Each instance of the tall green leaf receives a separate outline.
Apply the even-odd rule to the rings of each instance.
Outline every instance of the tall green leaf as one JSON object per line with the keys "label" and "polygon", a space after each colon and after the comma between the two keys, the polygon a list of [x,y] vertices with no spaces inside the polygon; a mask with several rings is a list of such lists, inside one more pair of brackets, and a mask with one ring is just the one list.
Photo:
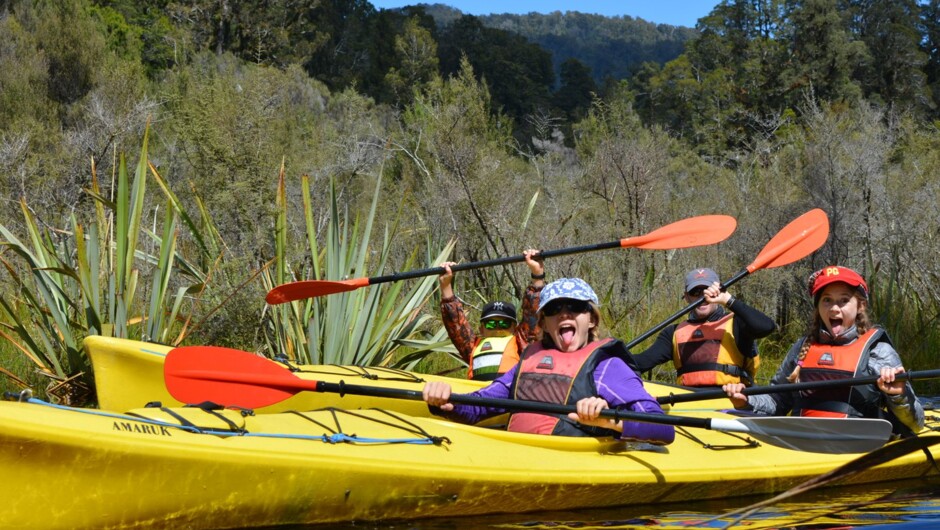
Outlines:
{"label": "tall green leaf", "polygon": [[[269,348],[299,362],[312,363],[370,365],[391,365],[397,362],[397,352],[402,346],[427,337],[433,327],[426,307],[436,286],[436,277],[413,282],[395,282],[277,306],[271,309],[268,331]],[[372,248],[372,232],[381,190],[381,179],[376,179],[372,204],[366,216],[351,221],[338,203],[335,185],[331,181],[329,222],[324,235],[325,240],[321,251],[316,235],[308,178],[304,177],[301,181],[307,242],[311,253],[313,279],[335,279],[362,276],[385,269],[394,238],[394,228],[386,228],[380,249]],[[276,242],[278,259],[284,260],[287,239],[277,230]],[[286,199],[278,198],[277,227],[286,222]],[[453,249],[453,242],[432,259],[434,263],[442,263]],[[278,275],[264,274],[266,287],[273,288]],[[415,251],[402,266],[408,268],[414,267],[417,260]],[[286,271],[289,265],[283,261],[274,269]],[[279,194],[283,197],[286,188],[279,186]],[[441,332],[437,327],[437,340]]]}

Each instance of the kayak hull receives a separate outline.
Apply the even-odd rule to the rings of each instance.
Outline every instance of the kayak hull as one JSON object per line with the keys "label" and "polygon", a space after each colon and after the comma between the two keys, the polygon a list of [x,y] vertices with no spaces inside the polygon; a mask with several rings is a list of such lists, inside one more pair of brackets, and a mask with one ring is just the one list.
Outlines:
{"label": "kayak hull", "polygon": [[[628,444],[608,439],[554,437],[513,433],[376,410],[326,410],[244,416],[236,411],[208,412],[196,408],[138,409],[126,414],[60,407],[33,400],[24,403],[0,402],[0,493],[7,503],[0,515],[0,528],[134,528],[156,526],[215,528],[425,518],[679,502],[778,492],[837,467],[857,456],[806,453],[746,442],[743,436],[698,429],[667,447]],[[933,469],[919,451],[853,477],[851,483],[867,483],[924,476]]]}

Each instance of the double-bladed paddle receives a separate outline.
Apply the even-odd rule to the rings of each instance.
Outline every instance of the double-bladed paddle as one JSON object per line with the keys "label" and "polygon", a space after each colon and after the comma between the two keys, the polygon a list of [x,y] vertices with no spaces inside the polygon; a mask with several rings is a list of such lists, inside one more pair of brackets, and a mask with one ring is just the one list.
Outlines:
{"label": "double-bladed paddle", "polygon": [[[861,385],[877,383],[878,375],[867,376],[843,379],[797,383],[792,383],[764,386],[746,387],[741,393],[745,395],[751,395],[792,392],[798,391]],[[726,397],[726,393],[720,389],[709,389],[705,390],[699,390],[686,394],[673,394],[656,398],[660,404],[673,404],[707,400]],[[896,379],[902,380],[929,379],[940,378],[940,369],[905,372],[896,374]]]}
{"label": "double-bladed paddle", "polygon": [[[542,251],[537,256],[546,258],[613,248],[635,248],[657,250],[679,249],[718,243],[728,238],[736,228],[736,219],[725,215],[704,215],[685,219],[669,224],[644,235],[630,237],[611,242]],[[446,272],[443,266],[381,276],[334,281],[326,280],[306,280],[282,284],[269,291],[266,297],[267,304],[277,304],[350,291],[366,286],[427,276],[440,275]],[[524,254],[488,260],[454,265],[450,269],[455,272],[525,261]]]}
{"label": "double-bladed paddle", "polygon": [[[174,398],[185,403],[214,402],[228,407],[258,408],[278,403],[302,391],[328,392],[422,401],[421,391],[316,381],[303,379],[265,358],[226,348],[193,346],[173,349],[166,357],[164,372],[167,389]],[[891,424],[884,420],[787,417],[753,417],[729,419],[674,416],[608,409],[601,414],[607,418],[707,429],[724,432],[745,433],[767,444],[803,451],[838,454],[867,452],[883,445],[891,434]],[[500,408],[505,410],[565,414],[577,411],[574,406],[532,401],[487,398],[465,394],[453,394],[450,402]]]}
{"label": "double-bladed paddle", "polygon": [[[813,209],[793,220],[777,233],[763,248],[754,261],[735,275],[721,284],[721,289],[724,290],[748,275],[759,270],[778,267],[792,263],[813,253],[824,244],[829,234],[829,219],[822,209]],[[627,350],[634,347],[692,310],[704,301],[704,296],[696,300],[647,331],[636,337],[626,344]]]}

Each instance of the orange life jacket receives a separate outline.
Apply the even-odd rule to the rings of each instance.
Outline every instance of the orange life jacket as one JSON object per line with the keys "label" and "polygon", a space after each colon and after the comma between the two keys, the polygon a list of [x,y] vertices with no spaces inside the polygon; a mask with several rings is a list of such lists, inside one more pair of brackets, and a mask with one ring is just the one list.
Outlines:
{"label": "orange life jacket", "polygon": [[471,351],[468,364],[468,379],[481,380],[492,380],[509,370],[519,362],[519,349],[515,334],[509,336],[481,338]]}
{"label": "orange life jacket", "polygon": [[753,384],[753,374],[749,374],[745,368],[747,361],[744,355],[738,349],[733,330],[733,313],[729,313],[715,321],[696,322],[684,321],[677,326],[673,336],[673,358],[677,373],[677,384],[687,386],[719,386],[729,383],[738,383]]}
{"label": "orange life jacket", "polygon": [[[814,344],[810,346],[805,357],[801,362],[800,375],[800,382],[809,382],[844,379],[868,375],[868,363],[872,346],[887,337],[881,328],[873,328],[848,345]],[[814,389],[801,391],[791,411],[791,415],[829,417],[880,417],[881,392],[873,385],[858,385],[834,388]]]}

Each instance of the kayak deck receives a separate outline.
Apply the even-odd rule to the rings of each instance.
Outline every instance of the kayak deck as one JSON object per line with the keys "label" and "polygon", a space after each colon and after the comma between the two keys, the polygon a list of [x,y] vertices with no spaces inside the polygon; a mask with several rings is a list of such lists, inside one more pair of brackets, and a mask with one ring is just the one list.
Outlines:
{"label": "kayak deck", "polygon": [[[173,347],[124,339],[89,335],[84,341],[84,348],[92,361],[99,407],[104,410],[123,411],[143,406],[152,401],[168,406],[184,405],[171,396],[165,385],[163,370],[165,359]],[[298,377],[333,383],[357,383],[396,389],[419,390],[429,381],[447,381],[456,393],[468,393],[482,388],[487,382],[438,376],[382,367],[366,367],[342,365],[294,365],[277,363],[295,372]],[[308,392],[301,392],[283,401],[257,410],[264,413],[291,410],[307,410],[331,406],[340,406],[348,409],[376,407],[399,411],[414,416],[426,417],[430,415],[424,402],[389,398]],[[713,410],[729,407],[729,400],[723,398],[673,405],[673,410],[702,409]],[[645,382],[646,389],[655,397],[690,393],[689,389],[676,386]]]}

